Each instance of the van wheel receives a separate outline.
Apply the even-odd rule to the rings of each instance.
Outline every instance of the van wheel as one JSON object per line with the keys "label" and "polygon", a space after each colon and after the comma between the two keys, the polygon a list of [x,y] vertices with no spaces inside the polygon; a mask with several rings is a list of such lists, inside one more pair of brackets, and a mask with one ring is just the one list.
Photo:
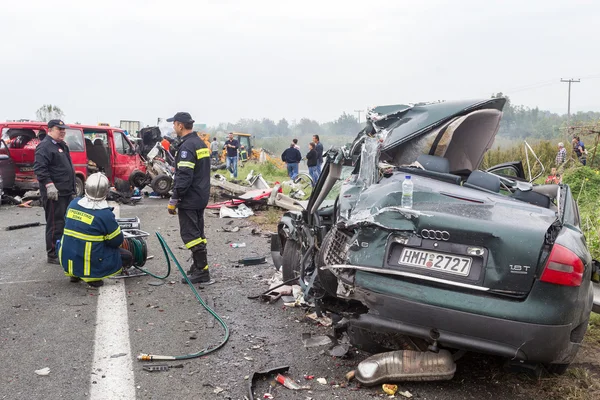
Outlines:
{"label": "van wheel", "polygon": [[282,276],[284,281],[292,279],[300,275],[301,247],[300,243],[292,239],[288,239],[285,243],[282,258]]}
{"label": "van wheel", "polygon": [[83,197],[84,193],[84,183],[82,179],[78,176],[75,177],[76,197]]}
{"label": "van wheel", "polygon": [[148,184],[147,174],[140,171],[135,171],[130,175],[129,180],[129,182],[132,186],[137,188],[141,190]]}
{"label": "van wheel", "polygon": [[154,192],[160,195],[167,195],[171,188],[172,180],[171,178],[165,175],[158,175],[151,181],[151,186]]}

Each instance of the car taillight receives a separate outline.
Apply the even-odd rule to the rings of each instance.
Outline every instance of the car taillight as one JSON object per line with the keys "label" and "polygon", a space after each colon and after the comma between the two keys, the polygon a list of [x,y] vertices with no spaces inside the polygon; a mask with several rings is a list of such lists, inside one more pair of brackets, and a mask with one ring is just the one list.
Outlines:
{"label": "car taillight", "polygon": [[553,247],[541,277],[541,281],[556,284],[570,286],[580,286],[582,281],[584,269],[584,264],[578,256],[571,251],[561,245],[555,244]]}

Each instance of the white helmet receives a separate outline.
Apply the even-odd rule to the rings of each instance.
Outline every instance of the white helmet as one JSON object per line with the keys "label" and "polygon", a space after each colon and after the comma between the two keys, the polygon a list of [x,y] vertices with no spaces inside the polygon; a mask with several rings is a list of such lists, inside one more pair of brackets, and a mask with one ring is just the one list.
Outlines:
{"label": "white helmet", "polygon": [[87,177],[85,184],[85,196],[89,199],[93,201],[101,201],[105,200],[108,194],[109,190],[109,183],[108,179],[104,174],[100,173],[95,173]]}

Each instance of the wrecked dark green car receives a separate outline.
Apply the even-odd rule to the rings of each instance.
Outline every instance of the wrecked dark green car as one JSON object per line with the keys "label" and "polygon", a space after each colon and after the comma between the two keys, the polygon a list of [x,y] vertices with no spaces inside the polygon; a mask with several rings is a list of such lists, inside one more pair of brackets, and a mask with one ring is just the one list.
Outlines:
{"label": "wrecked dark green car", "polygon": [[[336,298],[348,304],[361,304],[346,320],[349,332],[355,337],[373,337],[378,334],[403,335],[421,351],[458,350],[492,354],[527,363],[544,365],[549,372],[563,373],[574,359],[585,334],[593,301],[591,282],[592,260],[580,227],[577,205],[567,185],[532,185],[523,175],[524,168],[520,162],[508,163],[486,171],[479,170],[484,154],[493,145],[506,99],[494,99],[376,107],[369,112],[366,126],[349,147],[329,150],[320,179],[303,212],[287,212],[282,218],[271,244],[286,279],[298,276],[306,297],[319,304],[324,299]],[[413,207],[401,208],[402,182],[408,174],[414,183]]]}

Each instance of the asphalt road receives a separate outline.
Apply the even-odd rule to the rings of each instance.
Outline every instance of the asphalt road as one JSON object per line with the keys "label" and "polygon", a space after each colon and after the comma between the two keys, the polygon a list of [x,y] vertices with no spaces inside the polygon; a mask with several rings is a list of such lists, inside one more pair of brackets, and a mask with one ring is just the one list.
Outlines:
{"label": "asphalt road", "polygon": [[[257,400],[269,391],[276,399],[361,399],[379,396],[381,388],[358,388],[355,382],[343,386],[345,374],[368,355],[353,350],[349,359],[335,359],[325,354],[326,347],[304,348],[301,341],[302,333],[331,334],[330,329],[315,325],[304,318],[304,310],[250,300],[246,296],[264,291],[275,271],[271,264],[237,267],[237,260],[248,255],[269,255],[268,238],[251,235],[247,220],[228,220],[206,215],[209,260],[216,283],[198,291],[203,299],[214,307],[228,325],[231,333],[230,341],[221,349],[205,357],[170,364],[183,364],[183,368],[159,372],[146,372],[135,358],[140,353],[171,355],[189,354],[217,344],[225,332],[200,305],[187,285],[179,284],[180,274],[175,270],[161,286],[152,286],[158,281],[151,276],[109,281],[100,291],[87,289],[83,283],[70,283],[59,266],[45,264],[43,226],[8,232],[3,228],[11,224],[44,221],[41,208],[24,209],[2,206],[0,210],[0,241],[2,245],[0,277],[0,399],[130,399],[243,399],[248,393],[248,376],[266,367],[290,365],[289,376],[303,381],[303,374],[327,379],[328,385],[306,380],[312,391],[294,392],[279,385],[271,386],[272,380],[258,382],[256,393]],[[501,372],[502,360],[487,356],[468,355],[458,362],[457,374],[452,381],[433,383],[407,383],[400,386],[420,399],[531,399],[536,383],[528,384]],[[167,214],[165,200],[144,199],[142,205],[121,207],[121,216],[140,216],[143,230],[162,233],[182,264],[187,264],[187,251],[179,249],[178,219]],[[165,258],[155,237],[149,239],[150,253],[155,256],[146,266],[153,271],[162,274],[166,271]],[[223,226],[242,226],[238,233],[221,232]],[[246,242],[246,248],[229,248],[229,242]],[[38,376],[34,371],[50,367],[49,376]],[[98,303],[102,295],[115,309]],[[119,320],[118,304],[122,304],[123,320]]]}

